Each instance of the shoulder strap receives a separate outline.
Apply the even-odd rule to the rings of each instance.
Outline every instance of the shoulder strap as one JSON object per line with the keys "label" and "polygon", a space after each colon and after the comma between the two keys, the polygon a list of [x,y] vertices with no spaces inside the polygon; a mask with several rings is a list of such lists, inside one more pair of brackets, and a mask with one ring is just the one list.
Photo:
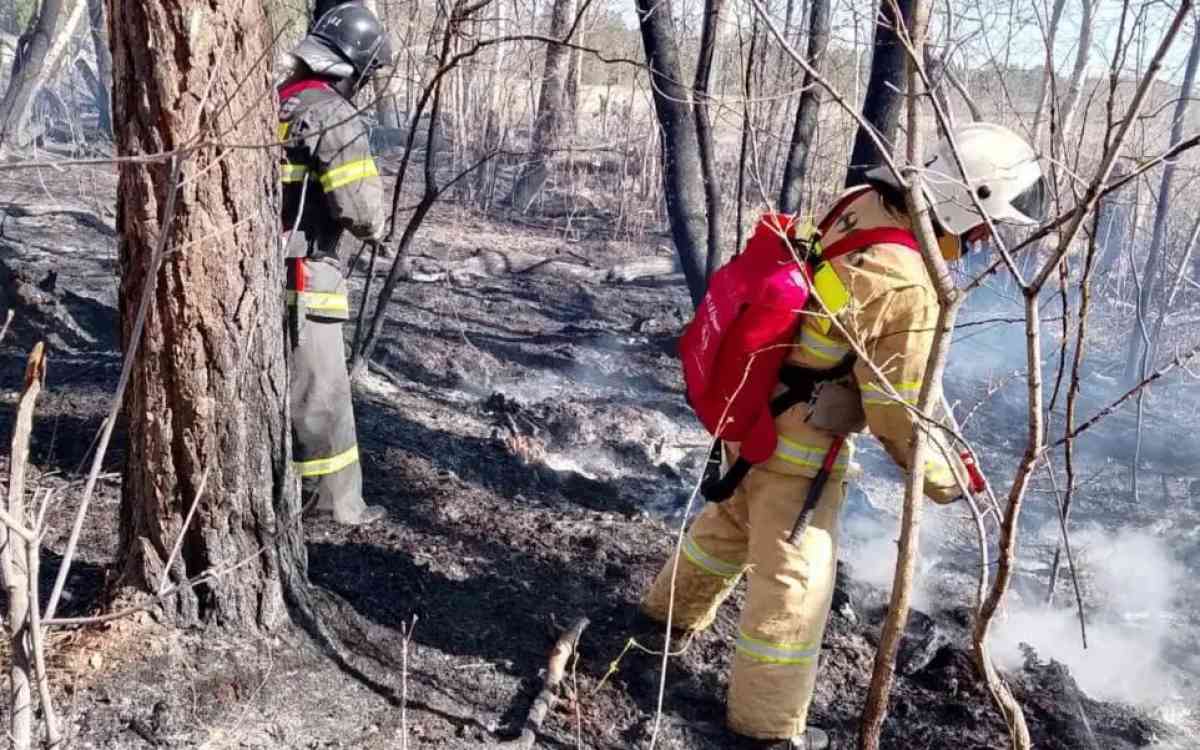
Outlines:
{"label": "shoulder strap", "polygon": [[879,227],[852,232],[823,249],[820,257],[821,261],[828,261],[875,244],[895,244],[905,246],[911,250],[919,252],[919,245],[914,235],[910,231],[896,227]]}
{"label": "shoulder strap", "polygon": [[325,80],[313,78],[296,81],[285,86],[279,90],[279,98],[281,102],[298,94],[306,90],[319,89],[327,90],[332,92],[333,90]]}
{"label": "shoulder strap", "polygon": [[[898,244],[919,252],[919,246],[912,231],[895,227],[878,227],[856,231],[852,231],[835,242],[822,248],[819,261],[828,261],[875,244]],[[870,187],[865,185],[846,192],[822,220],[818,228],[821,234],[825,234],[834,223],[851,204],[869,191]]]}

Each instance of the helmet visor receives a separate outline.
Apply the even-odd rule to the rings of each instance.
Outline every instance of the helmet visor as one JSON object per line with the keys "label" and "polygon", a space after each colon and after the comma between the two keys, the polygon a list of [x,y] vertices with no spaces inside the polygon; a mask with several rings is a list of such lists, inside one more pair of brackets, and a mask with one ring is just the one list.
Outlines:
{"label": "helmet visor", "polygon": [[1044,176],[1039,176],[1037,180],[1009,202],[1012,208],[1021,215],[1028,218],[1031,222],[1039,223],[1045,220],[1047,207],[1046,203],[1047,191]]}

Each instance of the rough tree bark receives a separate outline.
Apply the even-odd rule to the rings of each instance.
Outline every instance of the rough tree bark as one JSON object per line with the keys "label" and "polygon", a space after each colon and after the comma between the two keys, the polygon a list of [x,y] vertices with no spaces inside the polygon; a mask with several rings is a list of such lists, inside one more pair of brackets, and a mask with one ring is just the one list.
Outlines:
{"label": "rough tree bark", "polygon": [[[778,210],[784,213],[796,212],[801,206],[802,195],[807,174],[823,96],[823,91],[810,73],[806,71],[802,82],[803,89],[798,106],[789,150],[786,161]],[[831,0],[813,0],[809,8],[810,20],[807,56],[811,64],[819,71],[831,36]]]}
{"label": "rough tree bark", "polygon": [[[862,116],[889,144],[894,142],[898,127],[903,97],[905,66],[905,50],[897,38],[895,8],[891,0],[885,0],[881,5],[875,31],[871,69],[863,104]],[[845,185],[851,187],[865,181],[865,172],[882,161],[876,145],[866,130],[861,127],[857,131]],[[896,0],[895,5],[900,8],[901,20],[905,27],[911,26],[913,8],[916,0]]]}
{"label": "rough tree bark", "polygon": [[662,135],[664,192],[672,235],[693,303],[698,305],[706,289],[707,227],[701,163],[689,89],[683,85],[678,49],[672,30],[671,4],[666,0],[636,0],[639,23],[651,77],[654,103]]}
{"label": "rough tree bark", "polygon": [[[300,592],[306,563],[299,522],[299,486],[291,470],[284,335],[283,265],[276,237],[278,186],[274,152],[263,149],[200,149],[186,156],[175,192],[176,169],[163,162],[121,165],[118,195],[121,276],[120,311],[123,346],[128,352],[146,285],[155,284],[125,400],[129,439],[123,480],[118,565],[121,585],[149,590],[209,575],[207,582],[185,587],[163,604],[166,616],[179,624],[208,623],[246,631],[272,628],[286,621],[285,595]],[[122,156],[162,153],[214,137],[242,143],[270,143],[275,119],[269,64],[270,30],[261,3],[164,3],[159,0],[111,0],[109,25],[113,48],[117,152]],[[190,526],[183,523],[194,503],[198,507]],[[182,532],[177,559],[170,553]]]}
{"label": "rough tree bark", "polygon": [[725,0],[706,0],[699,55],[693,86],[695,99],[694,110],[701,167],[704,181],[708,244],[705,263],[706,277],[715,271],[720,262],[722,244],[720,218],[722,204],[719,178],[716,172],[716,156],[710,115],[708,109],[710,81],[718,34],[718,25]]}
{"label": "rough tree bark", "polygon": [[[1148,332],[1153,313],[1152,301],[1162,298],[1158,294],[1161,269],[1165,266],[1168,222],[1171,213],[1173,184],[1178,161],[1170,160],[1164,166],[1158,191],[1151,242],[1143,268],[1140,292],[1137,302],[1138,314],[1135,318],[1134,329],[1129,337],[1125,374],[1125,383],[1132,384],[1144,377],[1150,364],[1148,354],[1152,344]],[[1178,144],[1183,138],[1183,133],[1200,61],[1200,35],[1194,33],[1186,65],[1184,79],[1175,104],[1170,135],[1170,147]],[[1164,316],[1168,311],[1160,307],[1159,314]],[[1194,30],[1200,31],[1200,25],[1194,25]]]}
{"label": "rough tree bark", "polygon": [[[531,152],[527,163],[514,185],[509,203],[518,210],[525,211],[540,192],[547,176],[546,164],[558,142],[564,123],[563,110],[568,58],[568,48],[557,44],[547,44],[541,91],[539,96],[538,109],[533,128]],[[575,0],[554,0],[550,25],[549,36],[556,39],[563,39],[570,31],[575,19]]]}
{"label": "rough tree bark", "polygon": [[88,0],[90,29],[96,60],[95,74],[97,82],[94,92],[95,101],[98,111],[98,129],[111,138],[113,133],[111,93],[112,89],[112,57],[105,20],[104,0]]}
{"label": "rough tree bark", "polygon": [[0,150],[26,147],[29,141],[21,136],[32,106],[33,97],[63,9],[63,0],[45,0],[40,11],[31,23],[31,28],[21,39],[14,61],[10,83],[0,104]]}

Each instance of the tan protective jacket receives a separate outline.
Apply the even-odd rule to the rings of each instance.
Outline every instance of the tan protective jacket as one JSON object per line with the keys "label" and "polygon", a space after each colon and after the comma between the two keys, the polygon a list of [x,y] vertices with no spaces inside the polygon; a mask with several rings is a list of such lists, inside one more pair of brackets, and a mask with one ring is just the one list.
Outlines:
{"label": "tan protective jacket", "polygon": [[[851,300],[832,325],[815,300],[810,302],[811,313],[806,316],[788,364],[815,369],[829,369],[853,351],[848,341],[858,341],[860,353],[851,376],[837,387],[823,386],[815,407],[801,403],[776,419],[779,441],[775,454],[763,467],[781,473],[814,477],[835,433],[815,426],[813,422],[828,425],[831,414],[840,423],[835,432],[858,431],[865,424],[901,468],[906,469],[917,420],[908,406],[916,403],[924,377],[939,309],[936,293],[920,253],[902,245],[880,243],[831,261]],[[882,226],[911,228],[909,217],[889,212],[876,192],[869,190],[849,205],[822,240],[827,247],[851,231]],[[966,477],[965,469],[956,458],[949,464],[937,450],[926,466],[925,492],[933,501],[950,502],[961,494],[953,473]],[[844,473],[853,449],[849,440],[836,465],[835,474]],[[890,395],[883,378],[904,403]]]}

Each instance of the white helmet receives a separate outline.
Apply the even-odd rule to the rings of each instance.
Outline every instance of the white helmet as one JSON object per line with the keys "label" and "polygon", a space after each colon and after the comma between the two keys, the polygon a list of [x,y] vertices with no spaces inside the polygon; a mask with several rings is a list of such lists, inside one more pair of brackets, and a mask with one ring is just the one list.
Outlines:
{"label": "white helmet", "polygon": [[[949,234],[960,235],[985,222],[971,196],[972,192],[993,222],[1033,226],[1044,219],[1046,192],[1045,183],[1035,151],[1023,138],[1008,128],[996,124],[977,122],[964,125],[955,130],[954,139],[962,165],[961,171],[948,139],[940,142],[933,157],[927,162],[924,177],[932,211],[938,222]],[[868,173],[869,177],[895,184],[894,177],[886,167],[878,167]]]}

